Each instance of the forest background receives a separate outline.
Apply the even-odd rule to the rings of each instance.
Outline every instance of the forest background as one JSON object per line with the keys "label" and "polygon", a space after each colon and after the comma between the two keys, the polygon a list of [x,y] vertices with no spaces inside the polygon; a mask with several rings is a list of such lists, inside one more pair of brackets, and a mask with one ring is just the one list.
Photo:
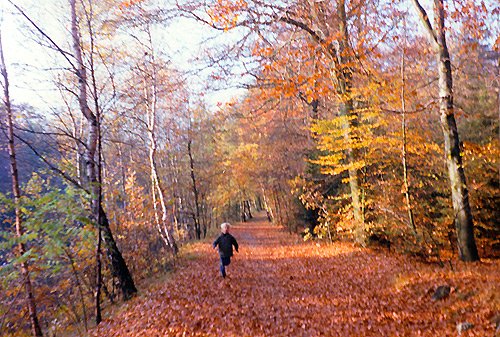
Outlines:
{"label": "forest background", "polygon": [[[132,296],[137,290],[136,283],[171,269],[180,245],[204,238],[222,221],[247,220],[253,211],[266,211],[270,221],[310,240],[353,241],[360,245],[378,244],[432,263],[447,264],[457,259],[498,258],[500,224],[499,165],[500,67],[499,38],[500,6],[494,1],[319,1],[264,2],[239,0],[195,1],[131,1],[55,0],[40,2],[11,0],[2,2],[1,51],[3,105],[0,111],[0,230],[0,330],[14,334],[43,327],[75,325],[85,329],[95,315],[99,322],[100,307]],[[16,155],[17,179],[11,169],[13,151]]]}

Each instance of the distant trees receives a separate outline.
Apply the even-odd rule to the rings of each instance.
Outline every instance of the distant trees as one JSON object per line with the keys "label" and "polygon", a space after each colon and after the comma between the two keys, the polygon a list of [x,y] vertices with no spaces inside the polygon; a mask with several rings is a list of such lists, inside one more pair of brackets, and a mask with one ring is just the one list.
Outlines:
{"label": "distant trees", "polygon": [[[345,195],[343,185],[323,177],[302,171],[299,175],[304,177],[303,201],[308,208],[319,210],[320,221],[329,231],[350,233],[362,244],[369,233],[377,233],[407,242],[402,244],[418,254],[438,256],[444,244],[453,246],[449,225],[450,219],[455,224],[460,258],[466,261],[478,260],[472,219],[460,150],[458,131],[454,120],[450,58],[445,36],[445,10],[442,2],[436,2],[435,27],[431,24],[424,8],[414,1],[430,36],[439,67],[438,95],[430,95],[423,90],[433,84],[432,75],[424,69],[434,63],[417,31],[405,28],[404,34],[422,49],[408,48],[407,75],[412,81],[405,90],[405,127],[396,128],[394,123],[399,119],[401,99],[398,75],[400,71],[400,56],[395,59],[393,51],[401,44],[403,20],[411,23],[418,20],[397,4],[381,3],[376,6],[359,2],[315,2],[301,1],[279,4],[264,4],[253,1],[229,1],[209,3],[187,3],[183,8],[184,13],[219,30],[247,30],[256,33],[254,40],[245,35],[245,41],[253,41],[248,47],[260,66],[249,71],[262,94],[249,99],[259,98],[256,120],[266,120],[265,114],[275,116],[277,111],[284,112],[286,124],[299,115],[310,129],[319,150],[315,156],[306,155],[309,162],[320,167],[322,172],[335,177],[349,186],[349,205],[344,204]],[[488,19],[489,8],[481,3],[470,6],[464,3],[458,3],[452,18],[480,36],[483,22]],[[449,172],[453,212],[449,213],[446,201],[447,194],[439,165],[438,149],[442,140],[438,139],[431,119],[437,101],[446,141],[444,145]],[[397,165],[395,154],[400,152],[400,138],[405,138],[404,165]],[[397,181],[403,182],[403,198],[398,200]],[[426,172],[418,161],[426,162],[432,174]],[[243,104],[236,109],[251,111]],[[407,213],[413,201],[419,203]],[[290,113],[290,106],[294,106],[294,117]],[[401,211],[411,215],[402,216]]]}

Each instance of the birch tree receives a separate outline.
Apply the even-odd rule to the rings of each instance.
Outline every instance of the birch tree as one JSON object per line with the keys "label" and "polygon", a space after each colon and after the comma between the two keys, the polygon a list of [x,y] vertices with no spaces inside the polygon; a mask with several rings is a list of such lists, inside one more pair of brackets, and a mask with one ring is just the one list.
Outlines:
{"label": "birch tree", "polygon": [[90,193],[92,213],[99,229],[102,233],[104,243],[111,261],[111,268],[114,276],[117,277],[124,299],[130,298],[137,290],[129,270],[122,255],[117,246],[111,231],[107,217],[102,205],[101,194],[101,190],[98,178],[100,174],[97,162],[97,151],[100,125],[97,116],[97,111],[92,111],[88,104],[88,96],[87,92],[89,84],[87,78],[87,69],[84,63],[81,43],[76,4],[76,0],[69,0],[71,15],[71,31],[73,47],[73,52],[76,62],[75,70],[78,81],[78,101],[81,112],[87,123],[87,137],[84,157],[86,169],[86,181]]}
{"label": "birch tree", "polygon": [[[158,173],[157,154],[157,136],[156,132],[157,128],[158,98],[157,67],[150,28],[148,26],[146,31],[148,39],[148,53],[145,54],[150,58],[149,67],[152,69],[145,68],[144,91],[144,95],[147,119],[147,131],[149,142],[149,159],[151,174],[151,193],[153,201],[153,205],[155,210],[155,221],[159,233],[166,246],[175,254],[177,254],[178,248],[173,233],[172,227],[168,222],[168,213],[166,201],[165,188],[163,184],[163,180]],[[161,208],[161,219],[160,219],[157,208],[158,200]]]}
{"label": "birch tree", "polygon": [[434,8],[435,22],[434,27],[431,23],[427,12],[418,0],[411,0],[425,30],[436,57],[438,76],[440,122],[443,131],[445,159],[448,170],[449,179],[452,195],[452,201],[454,213],[454,220],[457,236],[459,255],[463,261],[479,261],[479,256],[474,237],[474,226],[462,158],[461,152],[460,139],[454,114],[453,89],[453,79],[450,55],[446,40],[446,30],[445,23],[446,13],[443,0],[434,0]]}

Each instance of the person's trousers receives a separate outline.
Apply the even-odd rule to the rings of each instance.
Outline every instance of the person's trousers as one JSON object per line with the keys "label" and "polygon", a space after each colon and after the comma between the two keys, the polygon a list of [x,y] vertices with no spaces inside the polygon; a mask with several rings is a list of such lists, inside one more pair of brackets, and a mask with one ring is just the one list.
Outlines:
{"label": "person's trousers", "polygon": [[222,257],[221,255],[220,262],[220,270],[222,277],[226,278],[226,272],[225,267],[229,265],[230,263],[230,257]]}

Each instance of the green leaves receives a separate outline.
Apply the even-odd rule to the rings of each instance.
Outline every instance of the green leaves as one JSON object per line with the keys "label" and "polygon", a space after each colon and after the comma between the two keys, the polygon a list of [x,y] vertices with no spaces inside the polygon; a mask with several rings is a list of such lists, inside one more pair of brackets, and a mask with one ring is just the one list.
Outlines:
{"label": "green leaves", "polygon": [[[16,312],[23,313],[21,309],[24,305],[20,296],[20,265],[25,262],[29,263],[30,276],[36,289],[37,300],[47,309],[40,313],[42,319],[64,321],[68,315],[68,308],[78,311],[83,309],[76,307],[85,305],[85,293],[78,278],[82,278],[81,271],[88,270],[93,261],[95,237],[93,224],[88,220],[87,201],[82,193],[71,186],[55,186],[35,174],[23,188],[25,194],[21,197],[20,204],[23,233],[19,238],[15,233],[13,201],[7,196],[0,194],[0,205],[1,216],[6,219],[3,226],[4,230],[0,231],[0,277],[2,282],[0,288],[0,311],[16,308],[7,312],[5,321],[14,326],[22,326],[24,318]],[[20,256],[18,246],[24,244],[26,251]],[[79,297],[75,297],[75,286],[79,286]]]}
{"label": "green leaves", "polygon": [[33,249],[29,249],[21,255],[20,256],[16,256],[11,262],[11,264],[15,265],[19,265],[28,261],[32,259],[37,257],[37,255],[35,254]]}
{"label": "green leaves", "polygon": [[[11,252],[7,262],[3,267],[3,273],[14,271],[7,266],[16,265],[29,260],[35,261],[36,267],[57,273],[65,262],[60,259],[65,255],[65,249],[73,249],[78,252],[84,242],[95,240],[92,231],[92,227],[85,209],[83,195],[70,186],[66,186],[62,189],[50,186],[37,175],[34,175],[32,179],[28,182],[25,189],[26,193],[21,199],[21,209],[23,225],[23,233],[20,237],[16,237],[14,225],[12,223],[9,230],[0,231],[0,251]],[[2,209],[2,213],[8,220],[13,214],[13,205],[6,195],[0,194],[0,200],[5,202]],[[15,254],[16,248],[20,244],[24,244],[28,250],[20,257]],[[39,186],[49,186],[45,192]]]}

